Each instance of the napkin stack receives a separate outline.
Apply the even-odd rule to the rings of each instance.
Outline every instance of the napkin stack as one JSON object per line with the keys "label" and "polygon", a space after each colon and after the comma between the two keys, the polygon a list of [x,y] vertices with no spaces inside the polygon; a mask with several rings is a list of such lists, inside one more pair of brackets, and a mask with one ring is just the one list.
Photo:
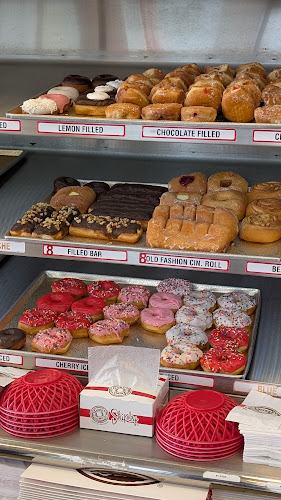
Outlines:
{"label": "napkin stack", "polygon": [[0,458],[0,500],[4,499],[7,500],[17,500],[19,493],[19,483],[20,477],[23,472],[28,467],[28,463],[20,460],[16,460],[3,458]]}
{"label": "napkin stack", "polygon": [[246,462],[272,466],[277,467],[281,467],[281,399],[270,396],[254,390],[252,390],[241,405],[236,407],[231,410],[226,419],[230,421],[239,423],[239,429],[244,437],[244,444],[243,461]]}
{"label": "napkin stack", "polygon": [[254,490],[247,489],[243,488],[239,488],[222,485],[211,485],[210,486],[212,490],[212,500],[269,500],[280,499],[280,495]]}

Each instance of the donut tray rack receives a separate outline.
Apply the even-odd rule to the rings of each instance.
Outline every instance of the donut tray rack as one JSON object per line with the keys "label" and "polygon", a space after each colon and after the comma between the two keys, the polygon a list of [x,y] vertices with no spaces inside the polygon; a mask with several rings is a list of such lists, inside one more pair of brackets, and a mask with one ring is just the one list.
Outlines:
{"label": "donut tray rack", "polygon": [[[257,308],[252,317],[252,324],[250,332],[250,343],[247,362],[244,373],[239,375],[231,375],[207,373],[200,369],[190,370],[160,367],[160,373],[166,374],[175,385],[197,385],[201,387],[221,388],[226,385],[229,389],[234,380],[245,379],[250,366],[257,334],[261,302],[260,290],[252,288],[243,288],[212,285],[193,284],[195,290],[209,290],[218,296],[235,290],[241,290],[256,298]],[[100,345],[87,338],[73,339],[69,350],[64,355],[54,355],[32,352],[30,348],[32,336],[27,334],[27,343],[21,350],[5,350],[0,354],[1,364],[21,363],[21,368],[32,369],[50,367],[63,369],[78,375],[87,375],[88,369],[88,347],[93,347]],[[19,318],[25,309],[34,308],[39,297],[50,292],[52,282],[58,279],[69,277],[81,279],[87,283],[91,283],[97,280],[113,280],[119,283],[121,287],[129,285],[142,285],[147,287],[154,293],[159,280],[140,279],[134,278],[74,273],[70,273],[51,271],[45,271],[35,280],[2,320],[0,324],[0,329],[17,326]],[[122,345],[129,345],[139,347],[153,348],[161,350],[167,345],[165,335],[160,335],[147,332],[138,323],[130,327],[130,335],[124,339]]]}

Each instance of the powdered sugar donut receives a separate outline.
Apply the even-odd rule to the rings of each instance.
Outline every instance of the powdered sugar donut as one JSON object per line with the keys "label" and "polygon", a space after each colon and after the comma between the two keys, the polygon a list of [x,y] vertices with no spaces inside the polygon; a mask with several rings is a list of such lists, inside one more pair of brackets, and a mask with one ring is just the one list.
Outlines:
{"label": "powdered sugar donut", "polygon": [[196,368],[199,364],[201,358],[203,354],[200,349],[193,345],[189,345],[184,343],[179,343],[177,344],[169,345],[164,348],[161,353],[160,357],[160,361],[161,365],[166,367],[188,369],[192,370]]}
{"label": "powdered sugar donut", "polygon": [[230,311],[226,311],[220,308],[213,312],[214,323],[216,328],[225,326],[228,327],[244,328],[248,331],[251,324],[251,320],[250,316],[246,313],[242,311],[235,311],[237,310]]}
{"label": "powdered sugar donut", "polygon": [[187,295],[191,292],[192,288],[190,281],[183,279],[169,278],[161,281],[157,286],[157,291],[159,292],[168,293],[172,293],[176,295],[182,296]]}
{"label": "powdered sugar donut", "polygon": [[212,292],[203,290],[201,291],[193,291],[187,296],[183,298],[184,305],[188,306],[195,310],[199,313],[204,313],[208,311],[212,312],[215,308],[216,304],[216,296]]}
{"label": "powdered sugar donut", "polygon": [[205,348],[208,342],[208,337],[204,331],[200,328],[194,327],[183,323],[179,323],[171,328],[166,333],[166,339],[169,344],[176,344],[181,341],[190,344],[197,346],[201,349]]}
{"label": "powdered sugar donut", "polygon": [[150,299],[149,302],[149,307],[158,307],[166,309],[169,309],[175,312],[182,306],[182,301],[180,296],[172,293],[156,292],[158,293],[153,294]]}
{"label": "powdered sugar donut", "polygon": [[210,312],[206,312],[203,314],[198,313],[193,309],[187,306],[182,306],[177,312],[175,316],[176,323],[183,323],[200,328],[204,330],[212,327],[213,321],[212,315]]}
{"label": "powdered sugar donut", "polygon": [[234,348],[242,352],[247,350],[249,342],[249,336],[244,328],[219,327],[219,328],[212,330],[209,334],[209,342],[211,347],[215,347]]}
{"label": "powdered sugar donut", "polygon": [[164,333],[175,324],[174,315],[172,311],[167,309],[159,308],[146,308],[141,311],[140,320],[141,318],[141,326],[146,330],[156,333]]}
{"label": "powdered sugar donut", "polygon": [[252,297],[246,293],[241,291],[233,291],[235,292],[226,293],[220,296],[217,301],[220,308],[230,311],[234,310],[247,312],[247,314],[251,314],[255,310],[256,306],[256,301],[254,297]]}

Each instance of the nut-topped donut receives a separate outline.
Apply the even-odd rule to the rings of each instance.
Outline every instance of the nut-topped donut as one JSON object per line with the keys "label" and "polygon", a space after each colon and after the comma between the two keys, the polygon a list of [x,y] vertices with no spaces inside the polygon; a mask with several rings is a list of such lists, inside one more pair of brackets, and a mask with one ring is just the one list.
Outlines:
{"label": "nut-topped donut", "polygon": [[20,349],[22,348],[26,341],[26,333],[22,329],[16,328],[6,328],[8,329],[1,330],[0,333],[0,348],[3,349],[11,349],[15,350]]}
{"label": "nut-topped donut", "polygon": [[148,289],[141,285],[131,285],[133,286],[129,286],[122,288],[118,296],[118,302],[125,303],[129,303],[135,305],[140,309],[142,309],[146,307],[150,296],[150,292]]}
{"label": "nut-topped donut", "polygon": [[118,319],[103,319],[105,320],[98,321],[92,325],[89,330],[89,337],[96,342],[102,344],[121,344],[124,338],[129,335],[129,331],[130,325],[125,321]]}
{"label": "nut-topped donut", "polygon": [[175,316],[176,323],[182,323],[201,328],[205,330],[212,327],[213,321],[212,315],[210,312],[198,313],[193,309],[187,306],[182,306],[177,312]]}
{"label": "nut-topped donut", "polygon": [[50,205],[57,210],[61,209],[61,208],[66,206],[78,209],[81,213],[85,213],[96,197],[95,193],[90,187],[84,186],[68,186],[58,190],[50,200]]}
{"label": "nut-topped donut", "polygon": [[203,354],[201,350],[196,346],[183,343],[179,343],[171,345],[166,346],[162,351],[160,357],[160,362],[162,366],[174,368],[187,369],[193,370],[199,365],[200,359]]}
{"label": "nut-topped donut", "polygon": [[212,348],[213,347],[233,348],[241,352],[242,352],[247,350],[249,342],[249,336],[246,330],[242,328],[220,327],[212,330],[209,334],[209,342]]}
{"label": "nut-topped donut", "polygon": [[157,292],[152,295],[149,300],[149,307],[151,307],[169,309],[175,312],[182,306],[182,302],[181,297],[176,295],[172,293]]}
{"label": "nut-topped donut", "polygon": [[229,349],[220,347],[215,347],[217,348],[212,348],[203,355],[200,360],[200,364],[204,371],[209,372],[227,374],[236,375],[242,373],[246,367],[247,357],[242,353],[233,349]]}
{"label": "nut-topped donut", "polygon": [[129,324],[133,324],[137,322],[140,316],[139,309],[135,305],[131,304],[120,303],[118,304],[114,304],[106,306],[103,310],[104,318],[107,319],[120,319],[127,322]]}
{"label": "nut-topped donut", "polygon": [[75,300],[83,297],[87,292],[87,286],[82,280],[75,278],[63,278],[53,282],[51,286],[52,292],[56,293],[60,292],[61,293],[68,293],[74,296]]}
{"label": "nut-topped donut", "polygon": [[47,329],[54,326],[54,322],[57,317],[57,313],[53,311],[49,310],[39,309],[33,308],[35,309],[29,309],[23,312],[18,322],[18,328],[28,333],[33,335],[37,333],[43,329]]}
{"label": "nut-topped donut", "polygon": [[92,322],[91,317],[83,313],[79,312],[72,311],[68,311],[64,313],[61,313],[55,321],[56,327],[69,330],[73,338],[79,338],[88,337],[88,331]]}
{"label": "nut-topped donut", "polygon": [[250,316],[246,313],[242,311],[232,310],[234,311],[226,311],[220,308],[213,312],[213,318],[216,328],[221,327],[225,327],[225,326],[229,327],[244,328],[248,331],[252,321]]}
{"label": "nut-topped donut", "polygon": [[51,310],[57,313],[61,313],[70,310],[71,306],[75,299],[72,294],[66,293],[57,293],[51,292],[39,298],[37,302],[37,307],[40,309]]}
{"label": "nut-topped donut", "polygon": [[211,292],[206,290],[195,290],[188,295],[183,298],[184,305],[185,305],[193,309],[198,313],[202,313],[203,314],[208,311],[211,312],[215,309],[217,300],[215,295]]}
{"label": "nut-topped donut", "polygon": [[174,326],[168,330],[167,329],[166,335],[166,339],[169,344],[176,344],[179,342],[183,342],[194,345],[201,349],[205,348],[208,342],[208,337],[203,329],[185,324],[183,323],[179,323]]}
{"label": "nut-topped donut", "polygon": [[116,282],[112,281],[107,281],[103,280],[105,281],[98,281],[89,285],[88,286],[88,292],[90,297],[95,297],[104,299],[107,305],[115,303],[117,299],[117,297],[120,291],[120,287]]}
{"label": "nut-topped donut", "polygon": [[159,283],[156,288],[158,292],[167,293],[172,293],[176,295],[182,296],[187,295],[191,292],[192,286],[189,280],[173,278],[168,278],[159,282]]}
{"label": "nut-topped donut", "polygon": [[237,310],[238,311],[243,311],[248,314],[252,314],[256,308],[256,302],[255,298],[242,291],[233,291],[233,292],[222,294],[217,300],[219,307],[224,310],[229,311]]}

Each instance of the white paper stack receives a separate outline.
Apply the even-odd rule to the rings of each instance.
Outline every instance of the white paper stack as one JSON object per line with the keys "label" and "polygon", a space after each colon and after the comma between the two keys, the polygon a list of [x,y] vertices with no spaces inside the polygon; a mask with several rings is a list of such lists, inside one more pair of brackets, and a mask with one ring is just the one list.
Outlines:
{"label": "white paper stack", "polygon": [[281,399],[270,396],[257,391],[252,390],[241,405],[232,409],[226,419],[230,421],[239,423],[239,429],[244,437],[244,444],[243,461],[246,462],[281,467]]}
{"label": "white paper stack", "polygon": [[21,475],[29,465],[28,462],[17,460],[10,459],[0,458],[0,500],[4,499],[11,500],[17,500],[19,493],[19,482]]}
{"label": "white paper stack", "polygon": [[211,485],[212,495],[212,500],[258,500],[256,499],[263,500],[269,500],[280,499],[280,495],[276,494],[273,494],[269,492],[265,492],[247,489],[243,488],[239,488],[221,485]]}
{"label": "white paper stack", "polygon": [[196,500],[206,500],[208,493],[208,485],[205,485],[201,488],[196,488],[164,483],[154,483],[149,480],[142,483],[128,479],[124,481],[121,476],[118,481],[118,475],[111,477],[113,474],[100,474],[90,469],[86,469],[79,471],[74,469],[48,466],[36,464],[32,464],[22,475],[20,481],[20,492],[18,500],[82,500],[121,500],[176,500],[185,500],[189,499]]}

